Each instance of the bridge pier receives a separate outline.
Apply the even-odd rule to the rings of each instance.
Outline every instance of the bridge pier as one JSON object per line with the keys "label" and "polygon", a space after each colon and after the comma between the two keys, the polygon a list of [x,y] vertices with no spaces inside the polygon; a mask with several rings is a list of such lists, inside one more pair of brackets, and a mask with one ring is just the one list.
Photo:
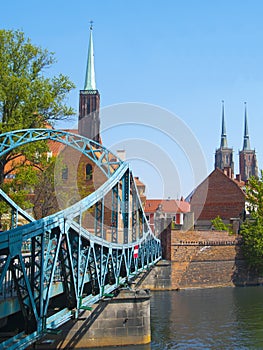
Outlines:
{"label": "bridge pier", "polygon": [[85,310],[77,319],[70,321],[62,326],[59,334],[48,334],[34,345],[34,349],[69,349],[88,348],[124,345],[132,345],[147,344],[151,342],[150,319],[150,292],[147,290],[138,290],[122,289],[117,297],[111,298],[104,298],[94,305],[92,311]]}

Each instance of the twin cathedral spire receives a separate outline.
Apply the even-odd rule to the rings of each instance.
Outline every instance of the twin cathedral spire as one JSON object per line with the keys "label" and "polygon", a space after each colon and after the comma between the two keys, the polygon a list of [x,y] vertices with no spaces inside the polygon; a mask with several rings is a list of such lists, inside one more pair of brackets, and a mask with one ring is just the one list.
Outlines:
{"label": "twin cathedral spire", "polygon": [[[250,143],[248,130],[247,111],[247,106],[245,102],[244,130],[243,145],[242,151],[239,151],[239,174],[240,180],[244,181],[248,180],[250,176],[254,176],[258,177],[258,169],[256,156],[256,152],[250,148]],[[220,147],[216,150],[215,157],[215,168],[218,168],[225,172],[229,177],[234,177],[234,167],[233,152],[233,148],[229,148],[227,142],[226,125],[225,120],[224,101],[222,101],[222,126]]]}

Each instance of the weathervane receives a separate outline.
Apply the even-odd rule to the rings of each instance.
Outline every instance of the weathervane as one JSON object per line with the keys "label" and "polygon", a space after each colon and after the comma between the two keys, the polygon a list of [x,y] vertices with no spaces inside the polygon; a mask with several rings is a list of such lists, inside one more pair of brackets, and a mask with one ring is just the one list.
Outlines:
{"label": "weathervane", "polygon": [[91,20],[90,23],[90,30],[94,29],[93,28],[93,20]]}

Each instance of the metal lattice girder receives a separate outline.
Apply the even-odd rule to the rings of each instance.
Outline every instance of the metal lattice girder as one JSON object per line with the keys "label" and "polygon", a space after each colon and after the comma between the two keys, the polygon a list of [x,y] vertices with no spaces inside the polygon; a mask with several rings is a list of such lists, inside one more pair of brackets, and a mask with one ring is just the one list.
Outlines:
{"label": "metal lattice girder", "polygon": [[30,259],[30,265],[31,270],[30,274],[31,286],[34,297],[37,310],[40,318],[43,317],[43,300],[42,296],[44,292],[44,276],[42,272],[44,264],[44,249],[45,239],[44,234],[40,236],[31,238],[30,251],[31,256]]}
{"label": "metal lattice girder", "polygon": [[144,231],[144,224],[145,218],[143,214],[142,208],[140,206],[139,211],[139,238],[142,238]]}
{"label": "metal lattice girder", "polygon": [[113,249],[111,248],[112,264],[115,277],[116,280],[118,280],[120,272],[121,263],[122,257],[122,249]]}
{"label": "metal lattice girder", "polygon": [[124,244],[128,243],[129,239],[129,221],[130,195],[130,174],[129,170],[127,170],[124,175],[122,179],[122,208],[123,228],[123,242]]}
{"label": "metal lattice girder", "polygon": [[37,330],[39,320],[39,316],[37,312],[37,308],[35,303],[33,294],[32,289],[30,285],[29,276],[26,270],[24,259],[21,253],[18,256],[13,258],[10,263],[10,268],[15,285],[21,310],[24,317],[25,323],[25,329],[27,333]]}
{"label": "metal lattice girder", "polygon": [[139,215],[138,208],[138,197],[136,191],[136,186],[134,180],[135,179],[131,179],[131,186],[132,204],[132,242],[134,242],[137,240],[138,222],[138,213]]}
{"label": "metal lattice girder", "polygon": [[72,255],[71,246],[69,243],[69,238],[67,233],[66,233],[62,235],[62,236],[59,253],[58,257],[61,264],[61,272],[63,277],[62,281],[63,287],[67,301],[67,304],[70,309],[77,306],[77,295],[75,279],[73,266],[72,261]]}
{"label": "metal lattice girder", "polygon": [[112,242],[117,243],[118,239],[118,223],[119,203],[119,184],[117,183],[112,189],[112,203],[111,226]]}
{"label": "metal lattice girder", "polygon": [[96,237],[105,238],[104,235],[104,198],[100,199],[95,205],[95,214],[94,229]]}
{"label": "metal lattice girder", "polygon": [[116,283],[116,271],[114,271],[114,267],[112,251],[110,248],[109,252],[108,261],[108,281],[111,286],[113,284]]}
{"label": "metal lattice girder", "polygon": [[78,276],[79,285],[78,294],[78,298],[82,300],[83,291],[85,283],[90,281],[89,276],[87,271],[89,266],[90,257],[91,251],[91,246],[88,246],[81,251],[81,261],[80,268]]}
{"label": "metal lattice girder", "polygon": [[47,315],[48,308],[50,299],[52,294],[52,285],[55,280],[54,275],[55,277],[55,271],[57,266],[58,258],[60,247],[62,235],[60,231],[61,230],[55,229],[57,230],[52,230],[49,238],[47,247],[45,253],[45,261],[43,275],[45,289],[44,290],[43,300],[44,306],[44,315]]}
{"label": "metal lattice girder", "polygon": [[92,295],[96,295],[99,293],[100,289],[100,280],[99,276],[100,272],[98,264],[99,264],[99,256],[98,246],[96,246],[92,245],[92,248],[90,256],[89,265],[88,267],[91,278],[91,285]]}

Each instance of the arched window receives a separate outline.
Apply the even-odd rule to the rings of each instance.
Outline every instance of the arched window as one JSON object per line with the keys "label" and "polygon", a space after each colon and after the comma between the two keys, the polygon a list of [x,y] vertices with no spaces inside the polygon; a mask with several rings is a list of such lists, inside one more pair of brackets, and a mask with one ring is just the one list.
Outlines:
{"label": "arched window", "polygon": [[92,166],[89,164],[87,164],[86,167],[86,180],[89,181],[87,180],[92,180],[92,175],[93,177],[92,170]]}
{"label": "arched window", "polygon": [[66,166],[64,166],[62,170],[62,178],[63,180],[67,180],[68,178],[68,167]]}

